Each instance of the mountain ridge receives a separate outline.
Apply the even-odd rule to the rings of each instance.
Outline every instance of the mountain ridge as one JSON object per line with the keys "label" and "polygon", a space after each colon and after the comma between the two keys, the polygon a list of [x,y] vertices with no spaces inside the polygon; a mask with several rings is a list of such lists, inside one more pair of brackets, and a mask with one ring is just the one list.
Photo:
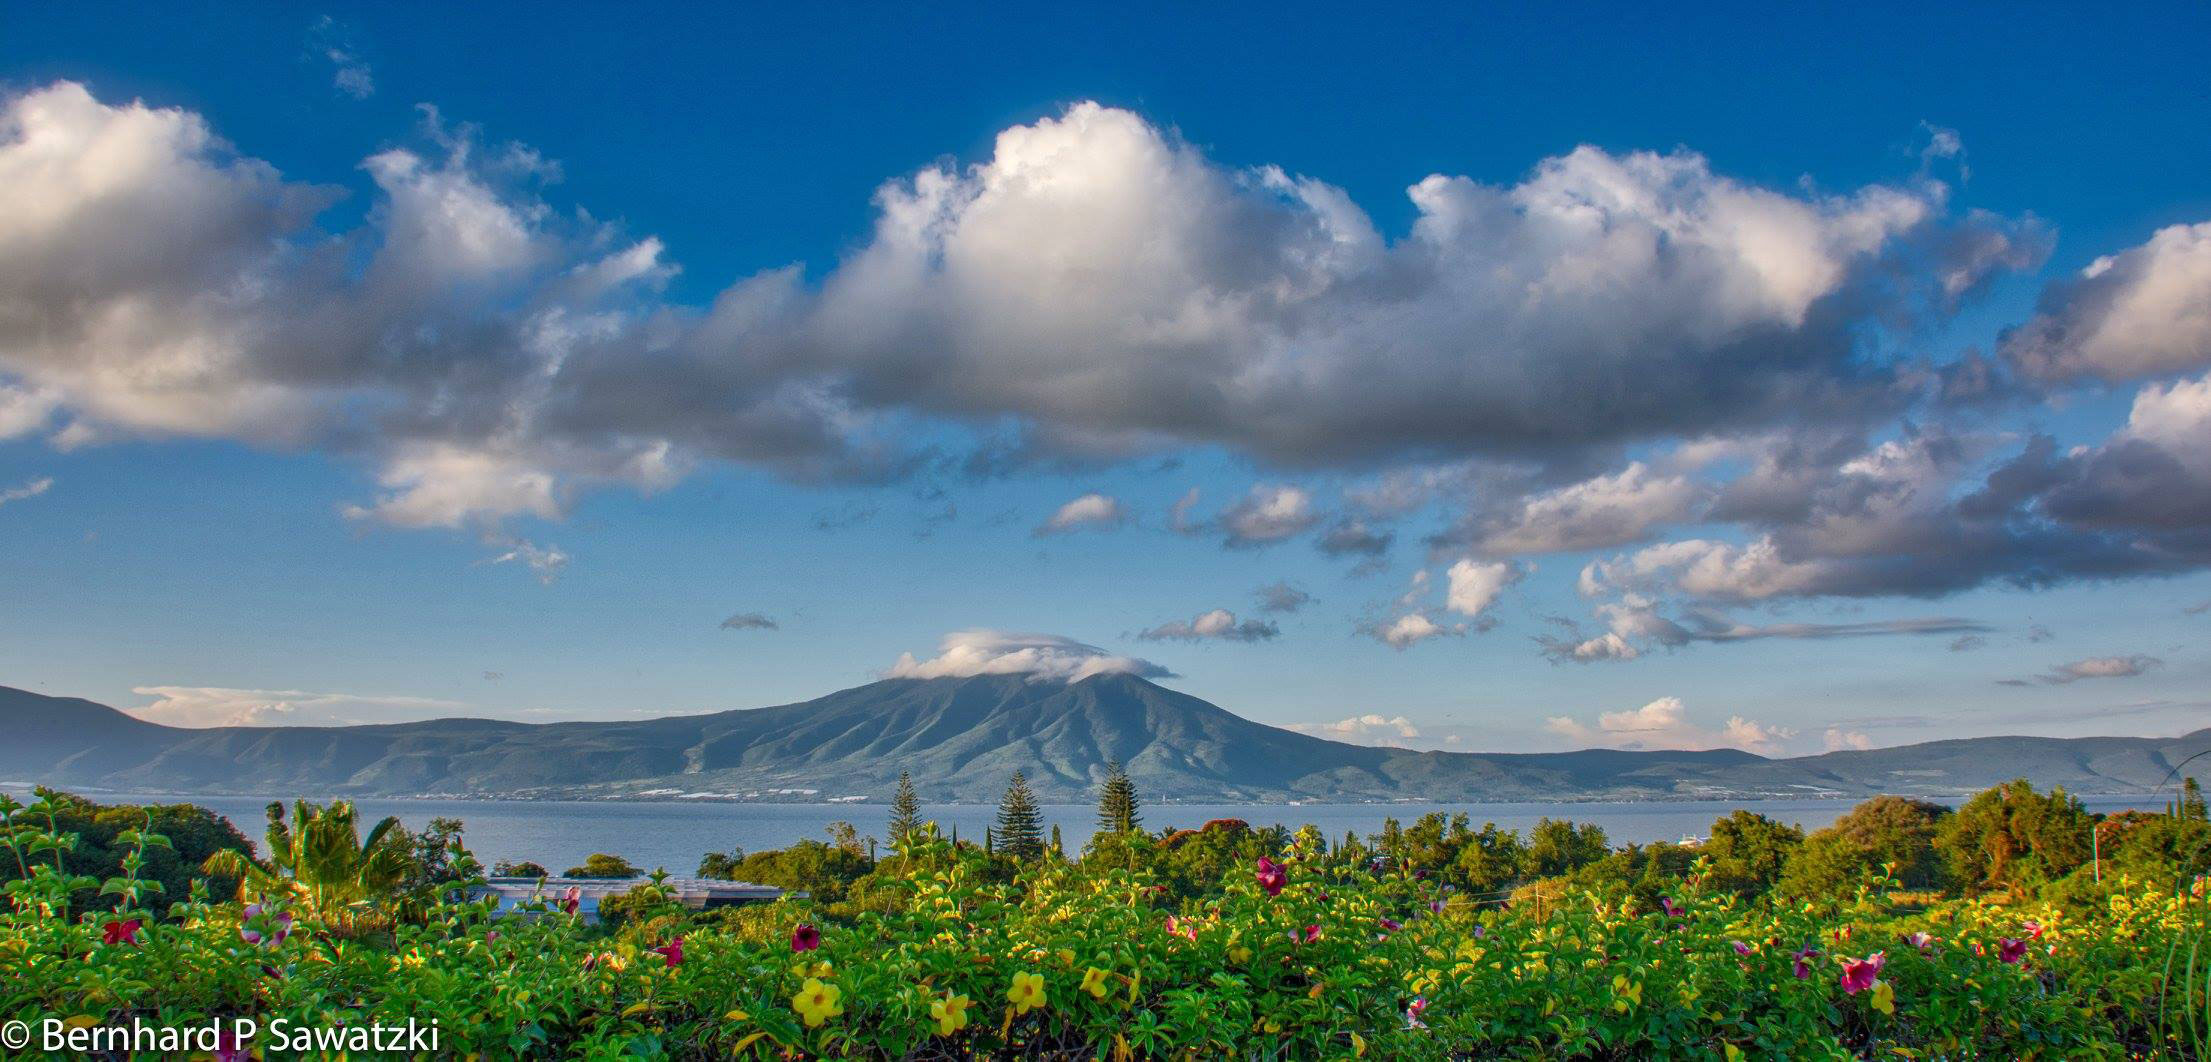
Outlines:
{"label": "mountain ridge", "polygon": [[529,723],[463,717],[336,727],[170,728],[91,701],[0,687],[0,726],[16,739],[0,747],[0,778],[65,786],[214,793],[571,798],[884,799],[900,770],[910,771],[926,800],[994,801],[1014,769],[1024,770],[1044,800],[1087,800],[1109,760],[1122,760],[1149,799],[1175,801],[1398,800],[1469,801],[1740,798],[1962,792],[2018,776],[2083,792],[2140,791],[2154,786],[2187,754],[2211,746],[2211,728],[2177,738],[2044,738],[2004,735],[1774,759],[1735,749],[1693,751],[1590,749],[1546,754],[1421,751],[1349,744],[1257,723],[1199,698],[1132,675],[1110,674],[1063,682],[1020,675],[887,679],[791,704],[629,721]]}

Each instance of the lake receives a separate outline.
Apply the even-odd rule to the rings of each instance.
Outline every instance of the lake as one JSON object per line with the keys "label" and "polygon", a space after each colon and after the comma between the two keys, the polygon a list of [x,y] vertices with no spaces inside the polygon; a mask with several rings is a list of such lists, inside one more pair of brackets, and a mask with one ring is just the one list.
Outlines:
{"label": "lake", "polygon": [[[673,874],[692,874],[705,851],[781,849],[802,838],[826,839],[830,822],[849,821],[862,835],[883,836],[889,808],[878,804],[804,804],[685,801],[530,801],[365,798],[356,801],[364,825],[394,814],[409,828],[421,828],[432,816],[462,819],[468,848],[487,866],[498,860],[534,860],[556,873],[595,852],[615,853],[644,868],[663,867]],[[1213,818],[1241,818],[1257,826],[1314,824],[1335,840],[1349,830],[1372,834],[1391,816],[1408,825],[1426,812],[1466,813],[1476,829],[1487,821],[1526,834],[1540,818],[1565,818],[1601,825],[1614,846],[1705,835],[1713,822],[1740,807],[1812,830],[1827,826],[1853,806],[1855,801],[1803,799],[1702,802],[1220,805],[1185,804],[1145,806],[1142,815],[1146,828],[1195,827]],[[260,846],[269,798],[87,792],[82,795],[104,802],[198,803],[229,819]],[[922,812],[948,832],[956,826],[962,839],[980,841],[996,810],[986,805],[926,805]],[[1079,849],[1095,830],[1092,805],[1045,805],[1045,830],[1058,825],[1069,852]],[[2162,808],[2169,797],[2144,795],[2081,797],[2092,812]]]}

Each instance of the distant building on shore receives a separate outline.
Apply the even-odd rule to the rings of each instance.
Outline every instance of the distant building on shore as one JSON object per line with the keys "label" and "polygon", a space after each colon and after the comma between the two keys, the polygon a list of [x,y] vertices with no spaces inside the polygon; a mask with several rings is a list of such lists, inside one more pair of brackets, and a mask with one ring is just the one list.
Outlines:
{"label": "distant building on shore", "polygon": [[[585,922],[597,922],[600,901],[652,883],[650,878],[491,877],[482,885],[469,889],[470,899],[497,896],[499,914],[514,913],[519,906],[534,900],[556,909],[573,888],[578,901],[578,914]],[[776,887],[717,879],[667,877],[660,882],[674,901],[691,910],[771,902],[783,897],[785,890]]]}

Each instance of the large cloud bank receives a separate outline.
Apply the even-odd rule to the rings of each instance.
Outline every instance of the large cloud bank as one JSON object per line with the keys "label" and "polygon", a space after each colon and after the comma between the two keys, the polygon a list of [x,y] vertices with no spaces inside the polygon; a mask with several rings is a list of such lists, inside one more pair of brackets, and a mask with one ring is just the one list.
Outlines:
{"label": "large cloud bank", "polygon": [[[1199,441],[1293,464],[1382,456],[1491,454],[1715,429],[1884,401],[1890,373],[1852,357],[1869,323],[1958,297],[1990,274],[2040,253],[2031,227],[1947,211],[1943,186],[1925,181],[1830,194],[1765,190],[1715,174],[1701,156],[1574,150],[1507,187],[1433,174],[1409,188],[1419,216],[1406,236],[1387,240],[1339,188],[1272,168],[1226,167],[1129,112],[1086,103],[1002,133],[985,161],[929,168],[882,186],[873,234],[818,284],[785,267],[738,281],[703,308],[665,300],[667,249],[544,199],[549,162],[429,117],[414,146],[384,149],[361,162],[372,197],[360,226],[334,231],[319,222],[341,191],[300,182],[224,141],[194,112],[104,99],[65,81],[0,100],[0,363],[9,425],[72,445],[120,434],[216,436],[364,452],[378,463],[381,491],[352,512],[408,527],[560,514],[579,488],[609,483],[662,487],[700,459],[743,460],[798,478],[894,476],[918,458],[894,427],[907,414],[1022,425],[1025,446],[1098,456]],[[1232,534],[1257,539],[1310,525],[1292,493],[1276,492],[1228,515]]]}

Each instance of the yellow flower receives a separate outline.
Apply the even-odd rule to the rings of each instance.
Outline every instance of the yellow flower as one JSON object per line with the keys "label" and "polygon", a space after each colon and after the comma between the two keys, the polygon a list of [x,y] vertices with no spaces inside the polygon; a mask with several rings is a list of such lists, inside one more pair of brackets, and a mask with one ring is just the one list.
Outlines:
{"label": "yellow flower", "polygon": [[792,1007],[804,1020],[805,1025],[810,1028],[819,1027],[830,1018],[840,1015],[843,1011],[840,998],[842,992],[837,986],[826,984],[815,978],[808,978],[799,991],[792,999]]}
{"label": "yellow flower", "polygon": [[950,1036],[966,1026],[969,1020],[966,1013],[970,1000],[963,994],[953,994],[941,1000],[933,1000],[930,1005],[930,1016],[935,1023],[938,1034],[942,1036]]}
{"label": "yellow flower", "polygon": [[1873,1008],[1885,1014],[1893,1015],[1895,1008],[1893,987],[1885,981],[1876,982],[1872,992],[1871,1001]]}
{"label": "yellow flower", "polygon": [[1612,983],[1617,996],[1612,1005],[1615,1011],[1624,1013],[1641,1003],[1643,986],[1640,982],[1630,983],[1624,975],[1616,975]]}
{"label": "yellow flower", "polygon": [[1104,999],[1108,992],[1107,983],[1109,976],[1107,971],[1094,967],[1090,967],[1085,970],[1079,988],[1098,999]]}
{"label": "yellow flower", "polygon": [[1024,972],[1016,972],[1013,977],[1013,983],[1007,994],[1007,998],[1014,1006],[1017,1014],[1024,1014],[1047,1005],[1043,976],[1039,974]]}
{"label": "yellow flower", "polygon": [[1242,946],[1238,946],[1230,950],[1229,957],[1233,963],[1241,965],[1249,962],[1253,954],[1250,948]]}

